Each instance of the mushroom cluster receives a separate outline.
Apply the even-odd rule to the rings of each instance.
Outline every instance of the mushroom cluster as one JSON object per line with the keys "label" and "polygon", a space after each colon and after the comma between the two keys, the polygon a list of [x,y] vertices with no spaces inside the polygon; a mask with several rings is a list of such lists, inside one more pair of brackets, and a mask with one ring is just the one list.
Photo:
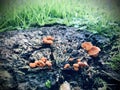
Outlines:
{"label": "mushroom cluster", "polygon": [[46,66],[51,67],[52,65],[51,61],[48,61],[46,57],[42,57],[41,59],[36,61],[33,63],[29,63],[29,66],[32,68],[38,67],[42,67],[42,68]]}
{"label": "mushroom cluster", "polygon": [[[90,56],[92,56],[96,57],[98,54],[100,50],[100,48],[95,46],[92,46],[94,45],[90,42],[83,42],[81,45],[81,47],[87,51]],[[48,61],[46,57],[42,57],[41,59],[36,61],[33,63],[29,63],[29,66],[32,68],[38,67],[42,67],[42,68],[46,66],[51,67],[52,65],[51,61]],[[87,63],[87,61],[82,61],[79,59],[77,59],[77,61],[71,65],[68,63],[64,65],[64,69],[71,68],[71,67],[76,71],[77,71],[81,68],[88,66],[89,66]],[[49,45],[53,44],[54,38],[51,36],[47,36],[43,38],[43,43],[45,44],[49,44]],[[69,61],[70,62],[74,62],[74,58],[69,58],[68,62]]]}
{"label": "mushroom cluster", "polygon": [[[47,60],[47,58],[46,57],[42,57],[41,59],[36,61],[33,63],[29,63],[29,66],[32,68],[38,67],[42,67],[42,68],[46,66],[51,67],[52,65],[51,61]],[[49,44],[49,45],[53,44],[54,39],[55,38],[51,36],[47,36],[42,39],[44,45],[45,44]]]}
{"label": "mushroom cluster", "polygon": [[[81,45],[81,47],[85,50],[86,50],[89,55],[94,57],[98,56],[99,52],[101,51],[99,47],[95,46],[92,46],[94,45],[90,42],[83,42]],[[80,59],[77,59],[77,62],[76,62],[71,65],[68,63],[64,65],[64,69],[70,68],[71,67],[76,71],[77,71],[81,68],[88,66],[89,66],[87,62],[88,61],[83,60],[85,61],[81,61]],[[69,58],[69,62],[74,62],[74,58]]]}
{"label": "mushroom cluster", "polygon": [[[87,66],[89,66],[86,61],[81,61],[80,59],[77,59],[77,62],[73,64],[72,67],[75,71],[78,71],[79,70],[79,68],[82,68]],[[64,69],[66,69],[71,67],[69,63],[66,64],[64,65]],[[69,59],[69,62],[72,62],[72,60],[74,60],[74,59],[71,58]],[[71,60],[71,59],[73,59]]]}
{"label": "mushroom cluster", "polygon": [[51,36],[47,36],[43,38],[43,43],[46,44],[51,44],[49,45],[53,44],[54,39],[55,38]]}
{"label": "mushroom cluster", "polygon": [[98,55],[101,50],[99,47],[95,46],[93,46],[91,42],[83,42],[81,45],[81,47],[87,51],[89,55],[94,57],[98,56]]}

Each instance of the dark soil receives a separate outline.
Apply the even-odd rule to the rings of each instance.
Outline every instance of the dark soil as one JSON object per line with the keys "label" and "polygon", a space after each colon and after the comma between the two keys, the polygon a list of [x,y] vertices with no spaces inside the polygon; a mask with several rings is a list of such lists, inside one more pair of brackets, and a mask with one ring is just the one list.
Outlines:
{"label": "dark soil", "polygon": [[[65,81],[68,81],[73,89],[74,90],[75,90],[74,87],[79,87],[83,90],[97,90],[101,88],[103,88],[104,84],[100,79],[102,79],[107,82],[108,87],[109,87],[114,90],[118,88],[120,80],[119,78],[120,77],[113,73],[113,72],[105,62],[110,60],[109,53],[111,47],[109,38],[106,38],[100,35],[96,34],[94,34],[86,30],[80,30],[77,28],[69,27],[62,25],[46,25],[46,26],[39,28],[34,28],[30,30],[11,31],[7,32],[0,33],[0,90],[53,90],[58,90],[60,85]],[[101,52],[100,52],[98,57],[94,58],[89,56],[85,50],[81,48],[81,43],[85,41],[88,41],[94,43],[92,44],[101,48]],[[30,62],[33,62],[39,59],[43,56],[49,58],[47,59],[51,60],[53,65],[52,68],[45,67],[43,68],[38,67],[36,68],[30,68],[29,65]],[[89,65],[88,67],[82,68],[78,71],[74,71],[72,67],[68,69],[63,69],[63,67],[66,63],[70,63],[71,65],[76,62],[77,61],[75,60],[79,58],[83,61],[87,61]],[[44,45],[42,42],[42,38],[49,35],[50,35],[54,37],[55,38],[54,43],[53,45]],[[68,59],[70,58],[74,58],[74,62],[69,62]],[[48,81],[50,82],[49,85],[50,87],[47,86]]]}

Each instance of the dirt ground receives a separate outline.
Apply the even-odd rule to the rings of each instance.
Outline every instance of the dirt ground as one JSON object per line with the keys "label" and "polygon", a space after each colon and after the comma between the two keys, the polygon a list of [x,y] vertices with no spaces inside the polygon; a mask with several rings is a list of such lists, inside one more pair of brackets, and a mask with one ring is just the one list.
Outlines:
{"label": "dirt ground", "polygon": [[[54,90],[58,90],[60,85],[65,81],[67,81],[71,86],[71,90],[102,90],[106,88],[106,89],[111,90],[116,90],[119,88],[120,80],[118,75],[114,73],[111,69],[111,68],[105,63],[110,61],[110,59],[109,52],[111,48],[110,43],[110,39],[97,34],[94,34],[86,30],[81,30],[77,28],[72,27],[68,27],[64,25],[46,25],[46,26],[38,28],[32,28],[29,30],[18,30],[0,33],[0,89],[3,90]],[[100,47],[101,51],[97,57],[91,57],[81,46],[81,44],[86,41],[89,42],[98,47]],[[52,61],[52,66],[51,68],[47,67],[41,68],[42,67],[31,68],[29,65],[30,62],[33,62],[38,60],[42,57],[47,57],[48,60]],[[85,61],[87,62],[89,66],[82,68],[79,69],[79,71],[75,71],[72,66],[68,69],[63,68],[65,64],[69,63],[71,66],[75,63],[77,59],[81,59],[81,61]],[[47,36],[51,35],[55,38],[53,45],[49,45],[43,44],[43,43],[42,39]],[[70,63],[69,58],[73,58],[74,60]]]}

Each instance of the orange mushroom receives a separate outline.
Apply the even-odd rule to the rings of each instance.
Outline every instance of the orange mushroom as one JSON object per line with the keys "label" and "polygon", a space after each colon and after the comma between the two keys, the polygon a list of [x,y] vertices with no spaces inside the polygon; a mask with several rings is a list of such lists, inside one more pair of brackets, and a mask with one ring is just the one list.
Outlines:
{"label": "orange mushroom", "polygon": [[34,63],[29,63],[29,65],[31,68],[35,68],[36,66],[36,64]]}
{"label": "orange mushroom", "polygon": [[51,36],[47,36],[47,40],[52,40],[53,42],[54,39],[55,38]]}
{"label": "orange mushroom", "polygon": [[52,65],[51,61],[46,61],[46,65],[50,67],[52,66]]}
{"label": "orange mushroom", "polygon": [[43,37],[43,43],[46,44],[53,44],[53,41],[51,40],[47,40],[46,36],[44,39]]}
{"label": "orange mushroom", "polygon": [[79,66],[79,67],[83,67],[84,66],[83,62],[78,62]]}
{"label": "orange mushroom", "polygon": [[80,64],[77,63],[73,64],[73,67],[75,71],[78,71],[79,69],[79,65]]}
{"label": "orange mushroom", "polygon": [[45,65],[46,64],[42,61],[35,61],[36,66],[44,67]]}
{"label": "orange mushroom", "polygon": [[79,65],[80,64],[77,63],[73,64],[73,67],[79,67]]}
{"label": "orange mushroom", "polygon": [[77,62],[81,62],[81,60],[79,59],[77,59]]}
{"label": "orange mushroom", "polygon": [[45,57],[41,57],[43,58],[39,59],[45,63],[47,60],[47,58]]}
{"label": "orange mushroom", "polygon": [[46,44],[53,44],[53,42],[54,38],[52,36],[48,36],[43,38],[43,43]]}
{"label": "orange mushroom", "polygon": [[98,54],[101,50],[99,47],[93,46],[88,52],[89,55],[94,57],[98,56]]}
{"label": "orange mushroom", "polygon": [[45,37],[41,40],[43,40],[43,42],[47,40],[47,37]]}
{"label": "orange mushroom", "polygon": [[91,42],[83,42],[81,45],[82,48],[88,51],[89,50],[93,47],[91,46],[93,46]]}
{"label": "orange mushroom", "polygon": [[53,41],[49,40],[47,40],[46,44],[53,44]]}
{"label": "orange mushroom", "polygon": [[87,62],[86,61],[84,62],[78,62],[79,67],[83,67],[88,66]]}
{"label": "orange mushroom", "polygon": [[37,65],[35,66],[39,66],[39,61],[38,61],[33,62]]}
{"label": "orange mushroom", "polygon": [[64,67],[64,69],[69,68],[70,68],[70,64],[65,64]]}

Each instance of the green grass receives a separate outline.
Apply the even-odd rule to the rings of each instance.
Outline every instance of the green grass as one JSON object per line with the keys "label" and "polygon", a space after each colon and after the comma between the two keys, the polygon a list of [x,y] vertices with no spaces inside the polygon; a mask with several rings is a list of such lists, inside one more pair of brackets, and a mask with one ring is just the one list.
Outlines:
{"label": "green grass", "polygon": [[[110,38],[115,35],[117,36],[120,35],[120,20],[119,7],[120,5],[117,5],[116,0],[33,0],[9,0],[9,2],[4,5],[0,9],[0,32],[11,30],[22,30],[28,28],[30,28],[31,25],[36,24],[41,26],[47,24],[58,23],[65,24],[69,26],[72,26],[77,27],[81,29],[86,29],[92,32],[102,34],[105,36],[110,37]],[[116,48],[120,46],[120,42],[119,44],[118,42],[117,47],[114,43],[114,47],[116,47]],[[118,56],[115,61],[120,60]],[[115,51],[112,53],[116,53]]]}
{"label": "green grass", "polygon": [[0,31],[16,29],[21,29],[28,28],[32,25],[31,24],[45,25],[44,24],[60,23],[68,25],[72,25],[76,27],[80,27],[85,25],[87,26],[82,28],[86,28],[91,31],[96,32],[100,32],[104,30],[109,29],[110,23],[113,23],[113,26],[115,26],[114,22],[117,21],[118,23],[120,19],[119,14],[118,12],[117,14],[118,7],[115,6],[117,5],[113,5],[108,2],[110,0],[34,0],[36,1],[28,0],[24,0],[18,1],[20,0],[15,0],[14,3],[14,4],[10,2],[8,3],[7,4],[4,8],[1,15],[3,14],[4,17],[0,18]]}

